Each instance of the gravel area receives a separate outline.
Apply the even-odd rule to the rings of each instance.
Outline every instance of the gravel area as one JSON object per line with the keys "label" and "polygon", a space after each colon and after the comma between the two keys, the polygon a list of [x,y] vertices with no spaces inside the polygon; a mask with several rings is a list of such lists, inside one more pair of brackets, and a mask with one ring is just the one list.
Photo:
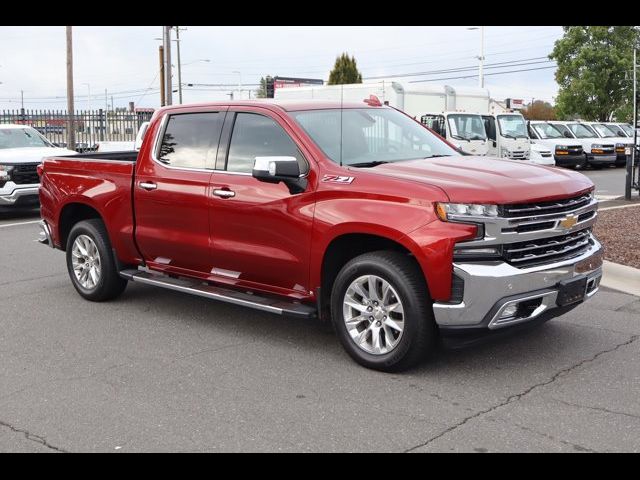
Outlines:
{"label": "gravel area", "polygon": [[598,218],[595,225],[594,232],[599,241],[605,246],[605,259],[613,262],[630,266],[640,269],[640,206],[599,211]]}

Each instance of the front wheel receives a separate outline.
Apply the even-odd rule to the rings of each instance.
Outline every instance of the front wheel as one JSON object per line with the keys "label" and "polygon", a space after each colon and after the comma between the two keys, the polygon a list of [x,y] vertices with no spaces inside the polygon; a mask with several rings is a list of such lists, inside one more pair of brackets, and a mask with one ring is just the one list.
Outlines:
{"label": "front wheel", "polygon": [[98,219],[92,219],[79,222],[72,228],[68,238],[66,249],[67,268],[72,282],[75,288],[81,296],[90,301],[105,301],[118,297],[125,289],[128,281],[120,277],[116,264],[106,229],[102,221]]}
{"label": "front wheel", "polygon": [[414,260],[401,252],[381,251],[361,255],[348,262],[340,271],[333,286],[331,298],[331,317],[343,347],[354,360],[365,367],[383,371],[400,371],[416,365],[433,349],[436,332],[430,298],[422,272]]}

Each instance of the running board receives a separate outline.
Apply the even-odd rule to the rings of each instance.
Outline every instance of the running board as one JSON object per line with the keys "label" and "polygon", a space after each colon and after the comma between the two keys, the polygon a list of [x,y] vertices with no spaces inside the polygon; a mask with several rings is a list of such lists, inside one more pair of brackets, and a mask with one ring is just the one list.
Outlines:
{"label": "running board", "polygon": [[194,295],[277,314],[307,318],[317,317],[316,307],[305,304],[273,298],[265,297],[210,285],[199,281],[185,278],[175,278],[160,274],[132,269],[128,269],[119,272],[120,276],[130,281],[152,285]]}

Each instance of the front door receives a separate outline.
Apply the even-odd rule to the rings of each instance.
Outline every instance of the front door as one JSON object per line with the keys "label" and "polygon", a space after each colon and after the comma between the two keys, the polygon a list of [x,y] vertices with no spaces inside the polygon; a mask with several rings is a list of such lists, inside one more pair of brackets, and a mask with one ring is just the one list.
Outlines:
{"label": "front door", "polygon": [[163,121],[153,151],[144,153],[152,156],[152,160],[143,161],[138,167],[134,188],[136,223],[135,237],[146,263],[152,268],[175,273],[192,274],[206,274],[210,271],[211,252],[209,214],[210,200],[209,189],[225,113],[224,109],[219,111],[196,111],[192,113],[169,114]]}
{"label": "front door", "polygon": [[483,120],[487,137],[487,155],[491,156],[498,157],[499,152],[497,143],[496,128],[496,122],[494,117],[489,115],[482,115]]}
{"label": "front door", "polygon": [[284,183],[266,183],[253,178],[251,174],[256,156],[291,156],[297,158],[302,172],[309,173],[309,164],[292,138],[294,134],[288,126],[266,110],[256,107],[229,111],[227,121],[232,123],[228,129],[228,142],[224,151],[218,158],[219,164],[211,179],[211,191],[212,205],[210,214],[213,245],[212,258],[213,265],[212,274],[217,281],[298,297],[309,295],[309,261],[314,201],[313,186],[310,180],[306,192],[292,194]]}

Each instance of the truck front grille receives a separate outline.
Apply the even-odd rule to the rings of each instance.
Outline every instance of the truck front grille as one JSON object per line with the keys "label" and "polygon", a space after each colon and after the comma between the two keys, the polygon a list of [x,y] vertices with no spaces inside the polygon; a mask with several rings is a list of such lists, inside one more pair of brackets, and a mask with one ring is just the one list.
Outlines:
{"label": "truck front grille", "polygon": [[523,151],[512,151],[511,153],[510,151],[509,158],[512,159],[519,160],[523,160],[527,158],[527,152]]}
{"label": "truck front grille", "polygon": [[505,205],[501,207],[502,212],[502,216],[509,218],[520,217],[534,217],[538,215],[555,214],[568,212],[589,204],[591,200],[590,195],[583,195],[575,197],[553,201],[530,203]]}
{"label": "truck front grille", "polygon": [[587,228],[582,230],[559,236],[544,238],[537,240],[507,244],[503,245],[503,258],[510,264],[519,268],[531,267],[537,265],[566,260],[584,253],[592,243],[591,236],[591,229]]}
{"label": "truck front grille", "polygon": [[39,184],[39,178],[37,172],[37,164],[27,164],[25,165],[16,165],[11,172],[11,178],[14,183],[19,185],[34,184]]}

